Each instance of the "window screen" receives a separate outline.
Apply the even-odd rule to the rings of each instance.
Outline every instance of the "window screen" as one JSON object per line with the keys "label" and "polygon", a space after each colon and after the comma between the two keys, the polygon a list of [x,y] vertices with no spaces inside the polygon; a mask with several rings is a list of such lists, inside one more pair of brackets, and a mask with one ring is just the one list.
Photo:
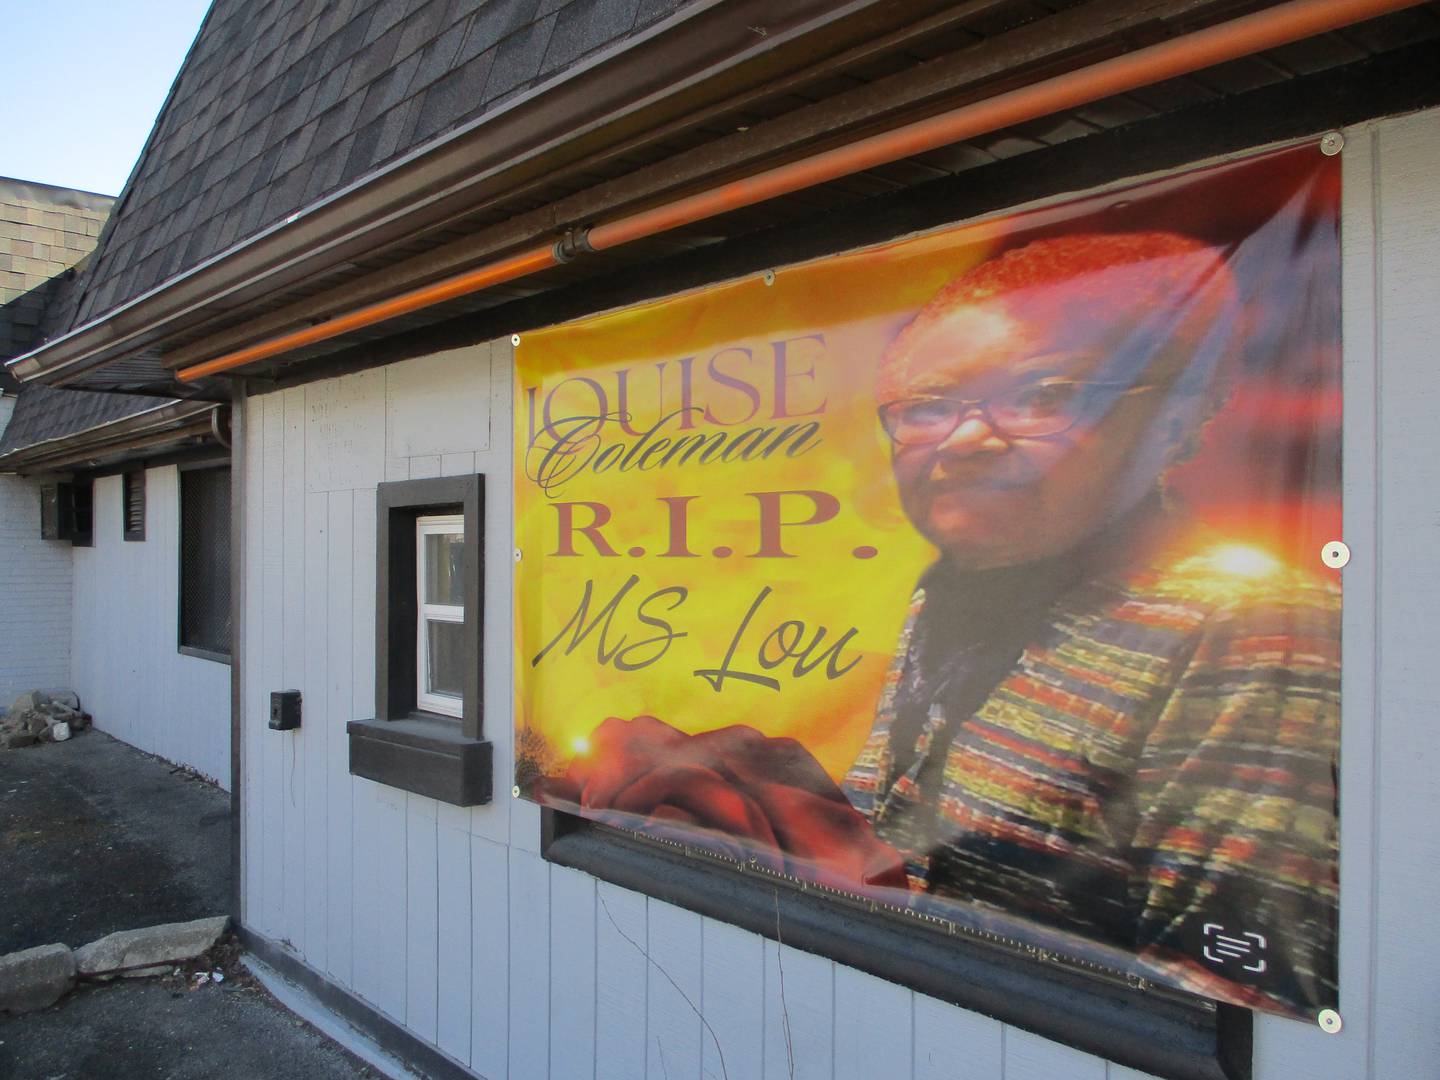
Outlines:
{"label": "window screen", "polygon": [[181,528],[180,643],[182,647],[228,656],[231,650],[230,505],[230,471],[226,469],[205,469],[181,472]]}

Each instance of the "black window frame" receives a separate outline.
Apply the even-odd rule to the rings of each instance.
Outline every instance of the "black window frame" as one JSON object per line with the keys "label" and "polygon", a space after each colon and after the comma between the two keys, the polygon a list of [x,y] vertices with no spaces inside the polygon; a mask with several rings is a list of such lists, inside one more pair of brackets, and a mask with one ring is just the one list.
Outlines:
{"label": "black window frame", "polygon": [[[380,483],[376,490],[376,591],[375,718],[349,721],[350,773],[459,806],[487,804],[493,796],[493,748],[483,736],[484,478],[481,474]],[[418,549],[416,524],[420,518],[457,513],[465,520],[464,602],[465,674],[460,718],[418,708],[417,670],[419,605],[417,591]]]}
{"label": "black window frame", "polygon": [[234,478],[228,460],[223,463],[205,460],[178,466],[176,497],[178,511],[176,517],[177,555],[176,641],[179,654],[228,665],[232,664],[235,596],[230,594],[226,619],[231,637],[230,647],[226,652],[186,641],[186,541],[185,476],[210,472],[227,474],[226,497],[222,500],[225,516],[221,527],[214,530],[213,538],[222,540],[228,555],[223,575],[227,587],[233,589],[231,566],[235,553],[231,550],[233,512],[230,498]]}
{"label": "black window frame", "polygon": [[47,540],[68,541],[74,547],[93,547],[93,478],[89,475],[43,485],[40,489],[41,515],[41,538]]}
{"label": "black window frame", "polygon": [[1253,1014],[1246,1008],[1089,970],[1020,943],[988,935],[949,932],[919,916],[882,911],[875,903],[679,843],[650,837],[543,806],[541,813],[541,854],[543,859],[834,961],[1108,1060],[1169,1080],[1252,1080]]}
{"label": "black window frame", "polygon": [[[127,542],[143,542],[146,538],[146,519],[147,511],[146,494],[147,470],[143,467],[129,470],[121,474],[122,492],[122,539]],[[138,524],[132,524],[132,518],[138,518]]]}

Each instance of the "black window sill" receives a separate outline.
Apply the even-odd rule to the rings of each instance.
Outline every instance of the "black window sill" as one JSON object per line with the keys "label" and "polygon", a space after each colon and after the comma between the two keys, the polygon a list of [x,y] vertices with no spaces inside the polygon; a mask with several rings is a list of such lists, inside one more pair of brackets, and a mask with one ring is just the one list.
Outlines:
{"label": "black window sill", "polygon": [[808,888],[762,872],[721,865],[705,856],[546,808],[542,818],[542,854],[548,860],[825,957],[1048,1038],[1168,1080],[1251,1080],[1251,1013],[1245,1009],[1157,989],[1144,990],[1025,954],[1021,950],[932,930],[920,919],[882,915],[816,886]]}
{"label": "black window sill", "polygon": [[466,737],[457,721],[431,714],[415,713],[410,718],[391,721],[372,719],[350,721],[347,725],[349,737],[349,772],[354,775],[459,806],[474,806],[492,801],[492,743]]}
{"label": "black window sill", "polygon": [[177,653],[226,665],[232,665],[232,658],[230,654],[191,646],[181,645],[177,647]]}

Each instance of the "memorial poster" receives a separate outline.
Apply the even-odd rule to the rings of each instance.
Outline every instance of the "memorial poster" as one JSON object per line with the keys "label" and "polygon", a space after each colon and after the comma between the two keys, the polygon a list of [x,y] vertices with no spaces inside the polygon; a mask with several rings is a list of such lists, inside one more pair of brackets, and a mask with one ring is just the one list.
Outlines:
{"label": "memorial poster", "polygon": [[516,785],[534,801],[741,864],[1152,983],[1298,1017],[1336,1004],[1340,575],[1321,552],[1340,537],[1339,164],[1310,144],[1122,186],[772,270],[523,335],[516,352]]}

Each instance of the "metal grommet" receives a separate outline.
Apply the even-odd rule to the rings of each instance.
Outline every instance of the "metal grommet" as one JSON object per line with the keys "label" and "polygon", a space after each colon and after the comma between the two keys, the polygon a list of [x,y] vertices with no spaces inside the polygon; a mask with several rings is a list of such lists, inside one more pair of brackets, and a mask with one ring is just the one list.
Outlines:
{"label": "metal grommet", "polygon": [[772,286],[775,281],[775,274],[773,270],[765,270],[762,276],[762,280],[766,286]]}
{"label": "metal grommet", "polygon": [[521,340],[519,334],[511,334],[511,341],[512,347],[518,347]]}
{"label": "metal grommet", "polygon": [[512,797],[517,798],[521,796],[521,788],[517,785],[512,788]]}
{"label": "metal grommet", "polygon": [[1343,1029],[1343,1021],[1339,1013],[1333,1009],[1327,1009],[1320,1010],[1317,1016],[1317,1022],[1321,1029],[1329,1034],[1337,1034]]}
{"label": "metal grommet", "polygon": [[1351,553],[1347,545],[1343,541],[1335,540],[1327,543],[1322,547],[1321,554],[1322,562],[1328,567],[1335,569],[1343,568],[1350,561]]}
{"label": "metal grommet", "polygon": [[1321,153],[1327,156],[1334,156],[1340,153],[1343,148],[1345,140],[1342,134],[1337,131],[1331,131],[1322,136],[1320,143]]}
{"label": "metal grommet", "polygon": [[520,548],[515,548],[513,552],[513,557],[516,562],[521,561],[522,557],[522,552]]}

